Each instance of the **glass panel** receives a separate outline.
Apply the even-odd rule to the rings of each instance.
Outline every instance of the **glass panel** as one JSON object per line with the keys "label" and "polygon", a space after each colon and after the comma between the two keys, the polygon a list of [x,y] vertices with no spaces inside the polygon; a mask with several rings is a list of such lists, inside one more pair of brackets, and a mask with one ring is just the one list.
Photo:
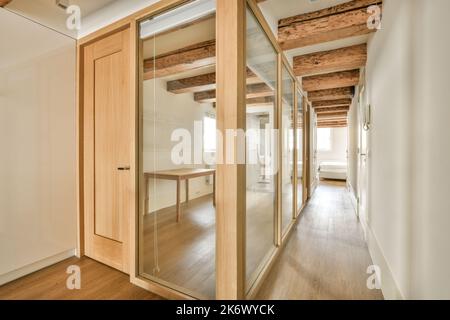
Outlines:
{"label": "glass panel", "polygon": [[276,208],[275,204],[276,190],[276,180],[277,140],[273,133],[276,121],[277,58],[277,54],[264,32],[251,11],[247,9],[247,106],[246,111],[247,137],[247,161],[246,168],[247,190],[246,197],[247,213],[246,270],[248,287],[252,284],[274,248],[274,216]]}
{"label": "glass panel", "polygon": [[303,135],[304,129],[303,102],[303,98],[300,92],[297,92],[297,152],[297,209],[297,213],[301,208],[304,202],[303,195],[303,187],[304,181],[303,174],[304,166],[303,168],[304,163],[303,154]]}
{"label": "glass panel", "polygon": [[283,65],[282,74],[282,113],[281,117],[282,153],[282,161],[281,165],[282,171],[282,200],[282,226],[283,234],[286,232],[287,228],[293,219],[294,201],[293,196],[294,184],[294,82],[286,68]]}
{"label": "glass panel", "polygon": [[[215,298],[215,235],[214,178],[216,139],[216,128],[214,99],[215,45],[215,1],[201,0],[183,6],[142,22],[140,27],[143,67],[142,99],[140,125],[141,134],[140,145],[140,208],[139,271],[141,276],[200,298]],[[202,57],[195,54],[200,48],[204,50]],[[196,178],[188,178],[195,173]]]}

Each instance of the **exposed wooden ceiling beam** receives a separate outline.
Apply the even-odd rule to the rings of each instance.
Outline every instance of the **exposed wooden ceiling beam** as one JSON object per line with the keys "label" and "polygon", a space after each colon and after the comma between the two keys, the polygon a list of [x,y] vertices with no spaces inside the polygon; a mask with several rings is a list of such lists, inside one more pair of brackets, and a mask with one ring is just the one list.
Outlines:
{"label": "exposed wooden ceiling beam", "polygon": [[325,124],[332,125],[342,124],[346,124],[349,123],[345,120],[324,120],[322,121],[317,121],[317,124],[322,125],[327,125]]}
{"label": "exposed wooden ceiling beam", "polygon": [[146,59],[144,62],[144,79],[147,80],[171,75],[202,67],[214,65],[216,62],[216,47],[215,40],[210,40],[193,45],[152,58]]}
{"label": "exposed wooden ceiling beam", "polygon": [[321,120],[326,119],[346,119],[348,115],[348,113],[346,112],[337,112],[335,113],[323,114],[319,114],[318,113],[317,118]]}
{"label": "exposed wooden ceiling beam", "polygon": [[352,100],[350,99],[340,99],[336,100],[332,100],[320,101],[312,102],[312,107],[315,108],[333,107],[337,107],[348,106],[351,104]]}
{"label": "exposed wooden ceiling beam", "polygon": [[273,105],[274,101],[274,96],[267,96],[265,97],[251,98],[247,99],[246,104],[247,106],[262,105]]}
{"label": "exposed wooden ceiling beam", "polygon": [[313,91],[345,87],[354,86],[359,83],[360,74],[360,70],[352,70],[350,71],[346,71],[306,77],[302,79],[304,91]]}
{"label": "exposed wooden ceiling beam", "polygon": [[320,125],[346,125],[348,122],[345,120],[324,120],[322,121],[317,121],[317,124]]}
{"label": "exposed wooden ceiling beam", "polygon": [[[212,90],[216,90],[216,75],[217,74],[213,73],[206,74],[167,82],[167,91],[178,94],[192,92],[198,92]],[[247,69],[247,84],[251,84],[255,83],[262,82],[250,69]]]}
{"label": "exposed wooden ceiling beam", "polygon": [[346,123],[344,124],[328,124],[318,125],[317,128],[344,128],[348,127],[348,124]]}
{"label": "exposed wooden ceiling beam", "polygon": [[325,121],[318,121],[317,123],[318,127],[336,126],[347,126],[348,124],[349,123],[345,120],[333,120],[329,121],[327,120]]}
{"label": "exposed wooden ceiling beam", "polygon": [[371,5],[380,5],[382,8],[382,0],[356,0],[347,3],[310,13],[295,16],[280,20],[278,30],[278,38],[281,48],[287,50],[319,43],[331,41],[359,35],[368,34],[376,31],[376,29],[369,29],[366,23],[372,14],[366,9]]}
{"label": "exposed wooden ceiling beam", "polygon": [[308,98],[308,100],[312,102],[319,101],[333,100],[344,99],[352,99],[354,95],[354,87],[342,87],[344,88],[325,89],[327,90],[311,91],[307,92]]}
{"label": "exposed wooden ceiling beam", "polygon": [[367,57],[367,44],[362,44],[333,50],[320,52],[304,55],[294,57],[293,61],[294,67],[294,72],[296,76],[303,76],[323,73],[327,73],[357,69],[366,65]]}
{"label": "exposed wooden ceiling beam", "polygon": [[194,100],[199,103],[216,103],[216,90],[211,90],[207,91],[195,93],[194,94]]}
{"label": "exposed wooden ceiling beam", "polygon": [[0,7],[4,7],[5,6],[11,2],[13,1],[11,0],[0,0]]}
{"label": "exposed wooden ceiling beam", "polygon": [[345,106],[341,107],[333,107],[315,108],[314,111],[318,114],[327,114],[339,112],[347,112],[350,110],[350,106]]}
{"label": "exposed wooden ceiling beam", "polygon": [[[258,84],[247,85],[247,99],[265,97],[274,96],[274,90],[262,82]],[[211,91],[200,92],[194,93],[194,101],[201,103],[211,103],[216,102],[216,90],[209,90]]]}
{"label": "exposed wooden ceiling beam", "polygon": [[338,5],[309,13],[301,14],[282,19],[278,23],[279,27],[285,27],[295,23],[304,22],[310,20],[324,17],[353,10],[357,9],[366,8],[371,5],[380,4],[383,0],[357,0],[355,1],[351,1]]}

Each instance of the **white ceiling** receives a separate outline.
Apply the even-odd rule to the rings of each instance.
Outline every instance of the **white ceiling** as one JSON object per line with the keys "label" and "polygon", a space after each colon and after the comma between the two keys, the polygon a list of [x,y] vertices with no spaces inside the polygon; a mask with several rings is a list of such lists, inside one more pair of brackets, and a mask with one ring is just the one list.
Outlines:
{"label": "white ceiling", "polygon": [[[77,32],[73,30],[68,30],[66,27],[66,21],[68,16],[65,11],[65,10],[57,6],[55,0],[14,0],[5,8],[10,11],[26,17],[31,20],[48,27],[75,38],[77,37]],[[80,6],[81,10],[82,19],[94,13],[108,5],[116,1],[124,1],[122,0],[62,0],[62,3],[66,3],[70,5],[76,5]]]}
{"label": "white ceiling", "polygon": [[[118,0],[69,0],[70,5],[71,4],[78,5],[81,9],[82,15],[87,16],[110,4],[111,3],[116,1]],[[43,0],[45,1],[49,1],[54,3],[54,0]]]}
{"label": "white ceiling", "polygon": [[[87,16],[92,13],[117,0],[61,0],[61,3],[71,5],[78,5],[81,9],[82,15]],[[57,7],[55,4],[57,0],[14,0],[8,5],[8,9],[19,8],[19,7],[24,9],[28,7],[32,10],[31,4],[34,3],[48,10],[52,10]],[[58,10],[64,12],[61,8]]]}

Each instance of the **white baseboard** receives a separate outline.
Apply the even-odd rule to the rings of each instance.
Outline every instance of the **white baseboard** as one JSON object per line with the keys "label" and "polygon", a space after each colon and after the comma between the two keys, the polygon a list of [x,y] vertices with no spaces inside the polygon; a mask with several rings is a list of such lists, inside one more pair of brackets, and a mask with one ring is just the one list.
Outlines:
{"label": "white baseboard", "polygon": [[5,274],[0,275],[0,286],[20,278],[37,271],[52,265],[76,255],[76,248],[69,250],[53,256],[39,261],[23,267]]}
{"label": "white baseboard", "polygon": [[370,227],[366,226],[367,228],[367,243],[369,250],[370,255],[372,259],[374,265],[379,266],[381,273],[381,280],[382,292],[385,300],[404,300],[405,298],[399,289],[392,272],[380,246],[375,236]]}
{"label": "white baseboard", "polygon": [[349,192],[350,199],[353,207],[355,211],[355,214],[358,215],[358,203],[355,191],[353,187],[350,182],[347,181],[347,188]]}

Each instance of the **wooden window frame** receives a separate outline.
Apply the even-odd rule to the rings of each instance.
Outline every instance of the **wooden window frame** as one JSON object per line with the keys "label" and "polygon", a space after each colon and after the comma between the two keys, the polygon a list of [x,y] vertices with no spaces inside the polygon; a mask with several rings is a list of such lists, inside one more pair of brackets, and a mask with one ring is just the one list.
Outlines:
{"label": "wooden window frame", "polygon": [[[273,34],[258,5],[256,0],[244,0],[247,4],[248,8],[250,9],[278,54],[277,77],[276,122],[277,129],[281,128],[282,88],[282,74],[283,66],[285,67],[293,81],[293,86],[294,100],[303,99],[303,114],[306,119],[309,103],[303,90],[301,83],[296,77],[284,53]],[[281,177],[282,167],[278,171],[276,180],[277,182],[276,208],[274,229],[276,249],[272,253],[269,259],[256,280],[246,293],[246,298],[251,299],[255,297],[259,289],[264,281],[290,235],[302,212],[306,204],[306,198],[304,195],[301,208],[297,208],[297,186],[295,182],[294,187],[294,210],[293,219],[284,235],[282,234],[281,201]],[[308,167],[309,157],[305,157],[307,145],[303,142],[302,151],[304,158],[303,164],[304,170]],[[296,136],[294,139],[295,148],[294,157],[294,171],[298,172],[297,153]],[[310,135],[309,126],[304,126],[303,135],[304,142],[308,140]],[[282,144],[279,142],[278,155],[278,163],[281,164],[281,148]],[[297,114],[294,112],[295,123],[294,128],[294,133],[297,129]],[[303,186],[305,192],[307,179],[304,179]],[[297,110],[297,105],[295,105],[293,110]],[[294,180],[297,181],[297,173],[295,176]],[[282,138],[280,133],[279,138],[280,142]]]}

